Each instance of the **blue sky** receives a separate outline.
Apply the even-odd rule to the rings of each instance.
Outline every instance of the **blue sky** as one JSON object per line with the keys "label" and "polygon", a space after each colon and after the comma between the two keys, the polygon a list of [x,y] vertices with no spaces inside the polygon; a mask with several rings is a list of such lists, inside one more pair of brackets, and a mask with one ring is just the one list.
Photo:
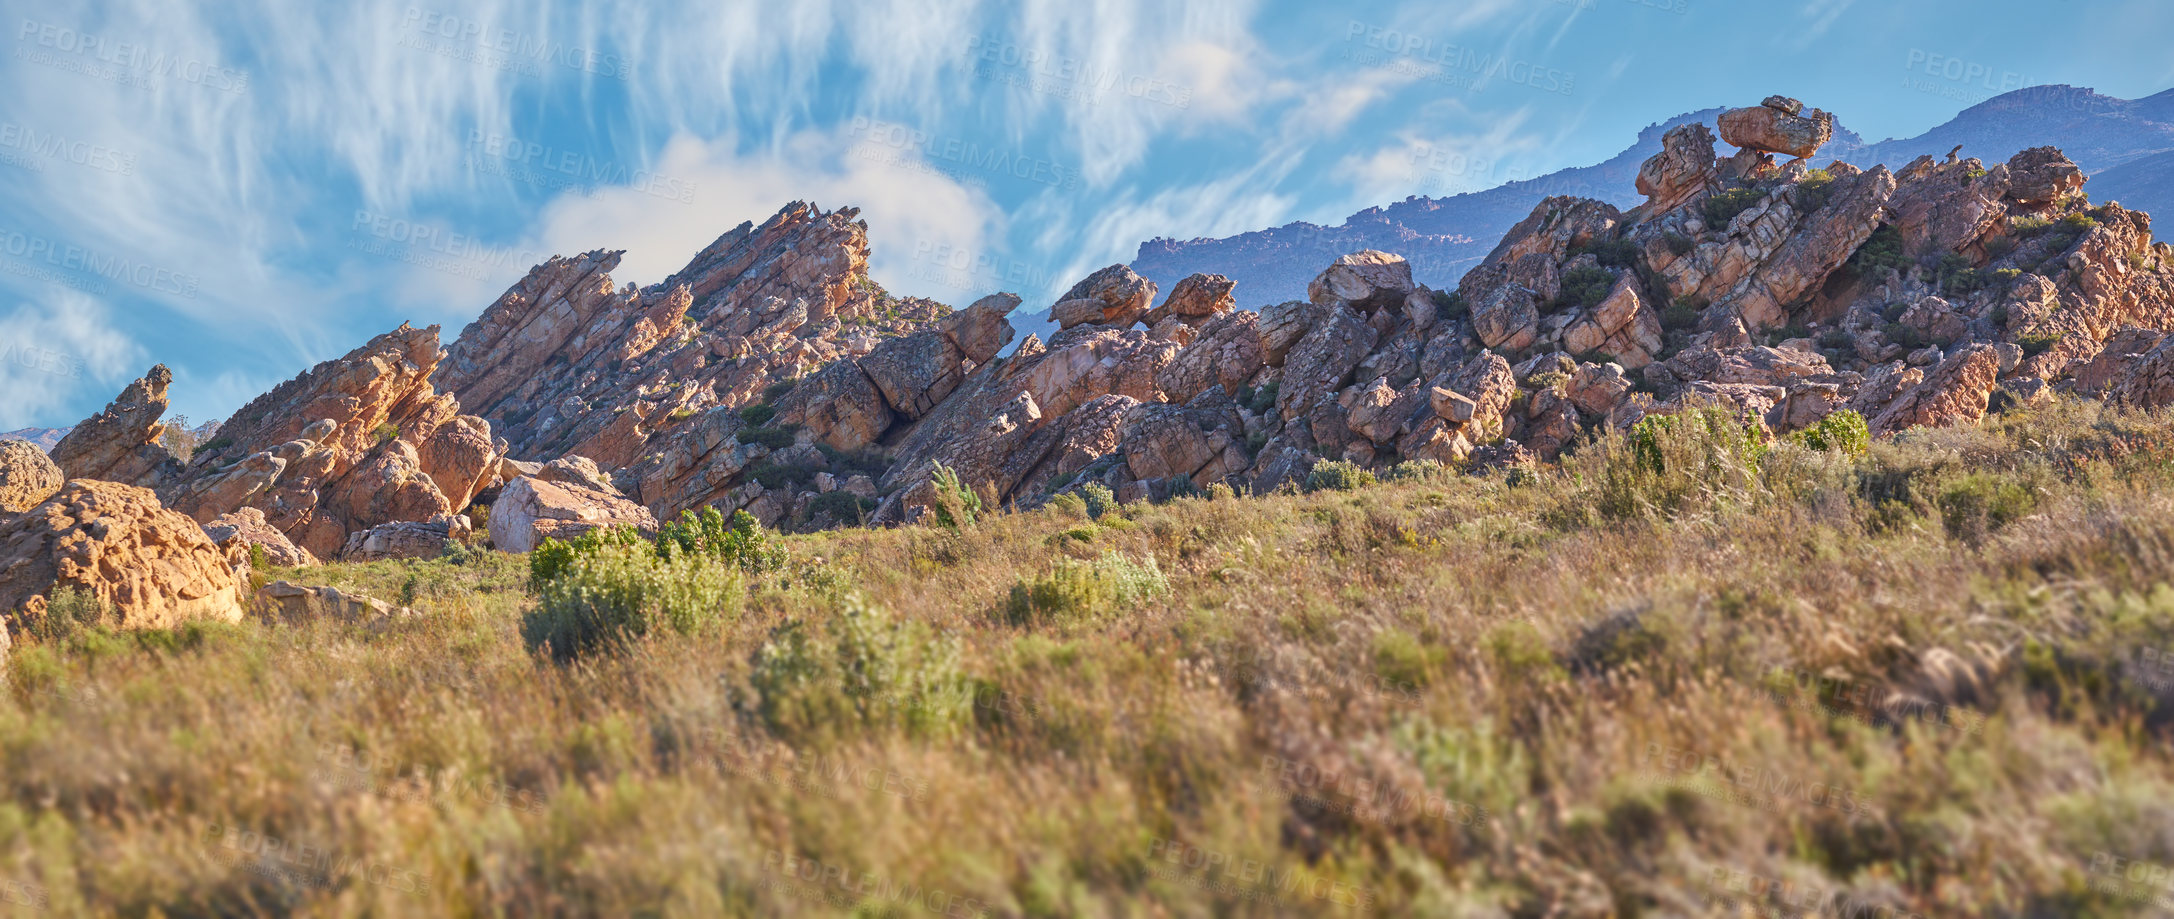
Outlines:
{"label": "blue sky", "polygon": [[1508,0],[1321,3],[1130,0],[721,0],[676,4],[120,0],[88,3],[8,0],[0,142],[0,428],[73,424],[157,361],[175,368],[174,409],[198,420],[222,418],[252,396],[401,322],[444,324],[447,339],[542,257],[601,248],[629,249],[618,279],[652,284],[721,233],[797,199],[861,208],[871,227],[875,278],[894,291],[963,303],[995,289],[1016,289],[1038,310],[1079,275],[1130,256],[1149,237],[1219,236],[1300,219],[1325,222],[1415,193],[1449,194],[1601,160],[1628,145],[1640,127],[1682,112],[1784,93],[1833,111],[1867,139],[1913,135],[2006,88],[2064,82],[2131,99],[2174,86],[2174,5],[2158,0],[2047,2]]}

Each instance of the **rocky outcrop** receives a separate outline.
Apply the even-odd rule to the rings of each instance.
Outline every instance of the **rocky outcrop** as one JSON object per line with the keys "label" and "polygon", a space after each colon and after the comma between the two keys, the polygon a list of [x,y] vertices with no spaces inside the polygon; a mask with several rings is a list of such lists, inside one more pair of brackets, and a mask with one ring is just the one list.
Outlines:
{"label": "rocky outcrop", "polygon": [[2000,349],[1992,345],[1980,343],[1971,345],[1946,358],[1918,384],[1903,392],[1870,422],[1873,433],[1889,433],[1912,427],[1940,427],[1976,421],[1985,415],[1990,395],[1997,386],[2002,367]]}
{"label": "rocky outcrop", "polygon": [[390,523],[351,533],[337,558],[344,562],[365,562],[389,559],[433,559],[445,555],[449,544],[467,542],[473,535],[473,524],[466,515],[454,514],[423,521],[406,521]]}
{"label": "rocky outcrop", "polygon": [[271,565],[282,567],[303,567],[319,565],[319,560],[307,550],[293,544],[285,534],[269,523],[259,508],[245,507],[235,512],[221,516],[202,525],[205,533],[226,556],[230,563],[238,567],[250,566],[254,550],[260,550]]}
{"label": "rocky outcrop", "polygon": [[205,523],[248,506],[261,510],[269,523],[315,555],[326,558],[342,550],[350,533],[391,522],[425,520],[464,509],[477,492],[495,481],[500,459],[487,421],[463,414],[456,398],[436,391],[429,380],[442,355],[436,326],[417,330],[404,324],[340,358],[323,363],[251,402],[221,426],[219,440],[199,450],[180,478],[161,490],[173,507]]}
{"label": "rocky outcrop", "polygon": [[1833,137],[1834,120],[1832,115],[1817,109],[1801,114],[1802,105],[1795,100],[1772,96],[1760,106],[1730,110],[1719,115],[1718,124],[1723,140],[1738,147],[1801,158],[1811,157]]}
{"label": "rocky outcrop", "polygon": [[1638,193],[1648,197],[1642,211],[1649,216],[1672,212],[1702,197],[1719,178],[1714,153],[1714,135],[1704,124],[1694,122],[1675,127],[1664,136],[1662,152],[1646,160],[1639,168],[1635,186]]}
{"label": "rocky outcrop", "polygon": [[489,514],[489,534],[494,548],[515,553],[530,551],[547,538],[569,539],[595,528],[622,525],[653,533],[658,527],[656,516],[618,491],[591,461],[578,457],[553,461],[538,476],[522,476],[505,485]]}
{"label": "rocky outcrop", "polygon": [[107,623],[122,628],[167,628],[195,619],[234,621],[242,617],[241,585],[226,557],[194,520],[164,508],[153,491],[135,486],[79,478],[42,503],[0,527],[0,610],[12,633],[41,620],[55,591],[74,590],[86,595],[107,609]]}
{"label": "rocky outcrop", "polygon": [[154,488],[159,487],[179,476],[182,463],[160,442],[165,429],[160,420],[167,408],[172,374],[165,365],[156,365],[144,377],[130,383],[104,411],[81,422],[51,448],[51,457],[69,478],[88,478]]}
{"label": "rocky outcrop", "polygon": [[273,582],[259,589],[252,598],[252,608],[258,616],[269,622],[295,626],[327,621],[353,625],[377,626],[414,615],[413,611],[365,595],[327,586],[304,586],[282,580]]}
{"label": "rocky outcrop", "polygon": [[66,480],[62,471],[45,453],[29,442],[20,440],[0,440],[0,515],[20,513],[35,507],[60,490]]}
{"label": "rocky outcrop", "polygon": [[1309,301],[1326,309],[1340,303],[1362,314],[1399,307],[1414,288],[1410,265],[1402,256],[1369,250],[1340,256],[1308,287]]}
{"label": "rocky outcrop", "polygon": [[1052,307],[1051,318],[1062,329],[1070,329],[1083,323],[1129,328],[1148,314],[1157,290],[1156,284],[1138,276],[1128,265],[1111,265],[1094,273],[1074,286]]}

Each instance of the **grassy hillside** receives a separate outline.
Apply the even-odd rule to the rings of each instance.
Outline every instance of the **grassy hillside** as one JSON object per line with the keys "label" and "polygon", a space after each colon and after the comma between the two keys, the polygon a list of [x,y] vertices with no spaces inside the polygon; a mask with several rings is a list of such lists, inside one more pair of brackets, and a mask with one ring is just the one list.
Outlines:
{"label": "grassy hillside", "polygon": [[0,709],[0,901],[68,915],[1170,915],[1704,916],[1834,914],[2113,916],[2165,908],[2174,849],[2174,416],[2116,415],[2092,403],[2069,402],[1873,445],[1868,454],[1746,442],[1732,425],[1695,425],[1591,445],[1558,470],[1447,475],[1259,498],[1203,497],[1090,513],[1078,504],[942,527],[784,537],[785,568],[747,576],[711,618],[559,662],[529,650],[522,621],[537,607],[523,557],[340,566],[289,574],[411,604],[422,615],[380,627],[247,625],[114,635],[94,630],[17,645]]}

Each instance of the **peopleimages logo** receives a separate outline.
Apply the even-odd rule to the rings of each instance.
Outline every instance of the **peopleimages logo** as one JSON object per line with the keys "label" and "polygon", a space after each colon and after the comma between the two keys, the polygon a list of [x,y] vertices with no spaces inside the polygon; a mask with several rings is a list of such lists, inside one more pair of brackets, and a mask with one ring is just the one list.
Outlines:
{"label": "peopleimages logo", "polygon": [[[24,18],[19,29],[19,40],[50,52],[112,66],[120,72],[86,73],[102,79],[118,79],[130,74],[174,79],[223,91],[239,93],[247,90],[249,74],[241,70],[162,52],[155,52],[138,43],[111,41],[104,37],[57,25]],[[50,66],[61,66],[61,60],[42,53],[31,58],[32,62]]]}
{"label": "peopleimages logo", "polygon": [[42,132],[11,122],[0,123],[0,147],[48,158],[63,160],[77,165],[123,175],[134,175],[135,157],[101,145],[79,140],[71,140],[52,132]]}
{"label": "peopleimages logo", "polygon": [[[1576,74],[1527,61],[1479,53],[1470,48],[1395,29],[1370,25],[1353,19],[1347,27],[1347,42],[1358,41],[1380,53],[1440,67],[1442,76],[1469,75],[1477,80],[1498,79],[1547,92],[1567,95],[1574,91]],[[1365,63],[1386,63],[1374,61],[1361,61]]]}
{"label": "peopleimages logo", "polygon": [[630,170],[622,164],[597,158],[579,151],[561,150],[533,141],[526,141],[492,132],[472,130],[468,147],[483,158],[475,164],[483,171],[500,174],[536,185],[582,191],[605,186],[622,186],[663,199],[691,204],[698,188],[696,183],[641,169]]}
{"label": "peopleimages logo", "polygon": [[0,227],[0,252],[25,261],[94,275],[147,290],[187,298],[196,297],[201,280],[195,275],[182,274],[124,257],[102,253],[71,244],[57,244],[46,238]]}
{"label": "peopleimages logo", "polygon": [[[632,63],[611,52],[569,45],[510,29],[486,26],[483,22],[410,6],[403,17],[403,26],[417,35],[448,43],[434,47],[419,46],[420,50],[431,51],[489,66],[498,66],[502,63],[550,64],[603,77],[628,80],[633,74]],[[456,53],[462,50],[473,50],[473,55]]]}

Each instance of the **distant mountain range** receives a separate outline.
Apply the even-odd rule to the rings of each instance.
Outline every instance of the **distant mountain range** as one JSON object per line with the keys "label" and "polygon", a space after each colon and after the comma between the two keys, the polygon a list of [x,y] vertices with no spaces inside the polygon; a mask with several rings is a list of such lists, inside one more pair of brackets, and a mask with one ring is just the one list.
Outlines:
{"label": "distant mountain range", "polygon": [[[1361,211],[1335,227],[1299,222],[1219,239],[1155,239],[1141,244],[1131,267],[1168,290],[1179,280],[1195,272],[1219,273],[1236,280],[1241,306],[1253,307],[1305,297],[1305,286],[1329,261],[1347,252],[1373,248],[1402,254],[1411,262],[1417,279],[1436,288],[1449,288],[1542,199],[1556,194],[1595,198],[1626,208],[1642,202],[1634,187],[1638,166],[1659,150],[1666,130],[1693,120],[1713,125],[1721,107],[1681,115],[1643,129],[1632,146],[1604,162],[1445,198],[1418,196]],[[1838,124],[1834,139],[1814,157],[1815,164],[1837,159],[1868,167],[1882,162],[1896,168],[1923,154],[1941,158],[1954,146],[1989,163],[2003,161],[2022,149],[2056,145],[2093,177],[2086,190],[2097,201],[2115,200],[2174,222],[2174,89],[2134,101],[2105,96],[2086,88],[2055,85],[2026,88],[1995,97],[1916,137],[1870,143]],[[2174,238],[2165,224],[2154,230],[2161,239]]]}
{"label": "distant mountain range", "polygon": [[25,440],[37,445],[42,450],[49,451],[73,428],[64,426],[63,428],[28,428],[5,432],[0,432],[0,440],[14,439]]}

